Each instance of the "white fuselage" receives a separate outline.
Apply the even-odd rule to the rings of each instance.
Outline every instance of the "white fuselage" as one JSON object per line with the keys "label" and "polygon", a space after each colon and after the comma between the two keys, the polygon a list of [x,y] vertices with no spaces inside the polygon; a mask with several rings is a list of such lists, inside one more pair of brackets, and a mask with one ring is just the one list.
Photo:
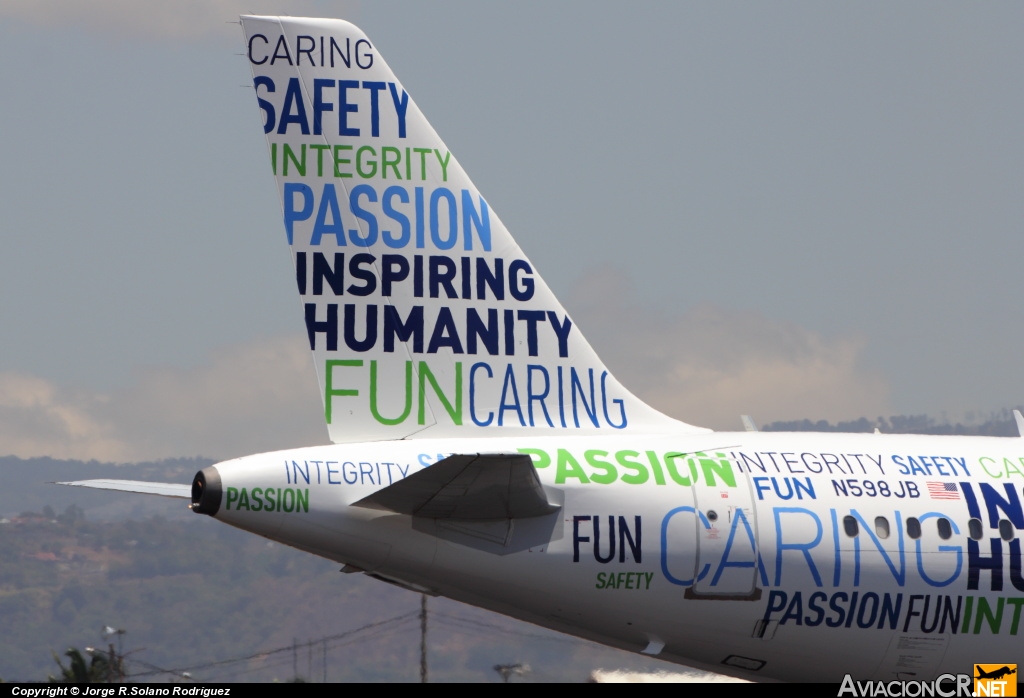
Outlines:
{"label": "white fuselage", "polygon": [[[438,594],[614,646],[748,678],[838,682],[848,673],[859,679],[931,678],[942,672],[969,673],[975,661],[1015,661],[1007,652],[1018,632],[1024,595],[1019,536],[1024,525],[1019,488],[1024,484],[1024,439],[773,433],[708,433],[704,434],[418,440],[325,446],[263,454],[217,464],[224,492],[217,519],[418,590]],[[451,454],[529,452],[551,500],[562,508],[543,520],[475,522],[434,521],[352,506],[354,502]]]}

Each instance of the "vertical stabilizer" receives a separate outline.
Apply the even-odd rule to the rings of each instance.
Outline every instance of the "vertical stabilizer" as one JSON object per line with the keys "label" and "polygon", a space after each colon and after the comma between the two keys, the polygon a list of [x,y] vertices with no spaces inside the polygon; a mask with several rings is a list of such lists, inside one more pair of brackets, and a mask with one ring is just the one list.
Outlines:
{"label": "vertical stabilizer", "polygon": [[242,21],[258,104],[283,205],[285,235],[292,251],[307,333],[315,361],[331,439],[336,442],[395,439],[417,436],[474,436],[565,431],[594,434],[627,431],[699,430],[666,417],[625,390],[609,372],[369,40],[356,26],[337,20],[243,16]]}

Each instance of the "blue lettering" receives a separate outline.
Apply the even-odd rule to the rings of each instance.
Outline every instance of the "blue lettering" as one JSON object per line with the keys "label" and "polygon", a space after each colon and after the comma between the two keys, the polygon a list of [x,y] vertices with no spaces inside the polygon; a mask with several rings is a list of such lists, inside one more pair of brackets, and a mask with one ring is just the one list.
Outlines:
{"label": "blue lettering", "polygon": [[[283,200],[284,216],[284,223],[289,245],[293,245],[293,226],[296,221],[308,220],[313,213],[313,191],[307,184],[287,182],[284,186]],[[295,194],[301,194],[303,201],[300,209],[295,208]]]}
{"label": "blue lettering", "polygon": [[[817,586],[822,586],[821,578],[811,555],[811,550],[819,544],[822,538],[823,530],[819,517],[812,511],[802,508],[775,508],[773,511],[775,526],[777,552],[776,563],[775,586],[781,586],[783,559],[784,552],[788,550],[798,551],[802,553],[811,574]],[[782,514],[805,515],[811,518],[815,524],[816,529],[815,538],[811,542],[791,543],[783,542]]]}

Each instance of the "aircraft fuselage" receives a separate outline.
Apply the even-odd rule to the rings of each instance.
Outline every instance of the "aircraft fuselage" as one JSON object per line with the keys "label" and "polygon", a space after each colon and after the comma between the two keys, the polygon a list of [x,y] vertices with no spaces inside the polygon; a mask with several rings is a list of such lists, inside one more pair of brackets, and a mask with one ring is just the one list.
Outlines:
{"label": "aircraft fuselage", "polygon": [[[628,650],[656,653],[662,658],[758,679],[839,681],[846,672],[860,678],[889,679],[932,676],[939,666],[970,672],[973,662],[1001,658],[1018,633],[1024,594],[1019,535],[1024,523],[1020,491],[1024,481],[1024,439],[772,433],[709,433],[672,436],[556,437],[400,441],[323,446],[257,455],[217,464],[223,493],[217,519],[410,588],[453,598]],[[529,453],[556,513],[541,517],[469,522],[408,516],[354,506],[355,502],[454,453],[518,453]]]}

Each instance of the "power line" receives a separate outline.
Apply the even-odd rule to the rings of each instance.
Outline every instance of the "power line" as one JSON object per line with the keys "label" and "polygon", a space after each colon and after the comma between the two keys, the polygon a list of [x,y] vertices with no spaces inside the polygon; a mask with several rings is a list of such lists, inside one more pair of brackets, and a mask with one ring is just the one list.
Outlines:
{"label": "power line", "polygon": [[[324,683],[327,679],[327,655],[329,651],[357,642],[379,639],[398,631],[407,624],[418,621],[420,628],[420,682],[426,682],[428,678],[427,655],[427,619],[426,598],[424,594],[418,610],[371,623],[343,632],[307,640],[309,672],[312,676],[312,648],[316,643],[322,646],[323,662],[322,673]],[[254,660],[261,660],[261,666],[234,670],[225,673],[230,676],[272,669],[292,663],[293,674],[297,675],[298,651],[298,639],[294,638],[293,643],[246,655],[172,669],[167,669],[138,660],[131,662],[144,665],[147,670],[128,674],[132,678],[169,674],[183,677],[201,671]],[[571,644],[590,644],[578,638],[524,631],[464,616],[434,610],[431,614],[434,620],[451,629],[486,637],[505,636],[515,636],[537,640]],[[274,661],[265,661],[276,655],[284,655]]]}
{"label": "power line", "polygon": [[436,611],[432,614],[434,619],[448,625],[459,629],[471,631],[483,629],[493,632],[488,635],[493,637],[493,633],[500,633],[505,636],[513,635],[527,638],[572,644],[591,644],[586,641],[574,637],[536,633],[512,629],[488,622]]}
{"label": "power line", "polygon": [[[417,618],[412,617],[385,627],[375,628],[360,634],[327,643],[327,650],[334,650],[357,644],[363,646],[372,642],[378,642],[392,636],[401,634],[408,637],[408,632]],[[228,671],[227,676],[235,676],[270,671],[278,668],[282,669],[292,663],[292,659],[285,651],[278,654],[276,659],[261,660],[258,666],[242,667]],[[326,664],[324,676],[326,677]],[[313,640],[314,644],[319,640]]]}
{"label": "power line", "polygon": [[[250,660],[264,658],[277,654],[294,651],[295,643],[259,652],[248,655],[211,662],[187,666],[170,670],[152,670],[130,674],[131,678],[155,675],[161,673],[176,673],[193,672]],[[419,611],[413,611],[398,616],[364,625],[349,631],[319,638],[319,640],[328,643],[332,641],[344,640],[360,633],[372,630],[385,629],[391,625],[397,625],[419,616]],[[348,643],[342,642],[338,645]]]}

